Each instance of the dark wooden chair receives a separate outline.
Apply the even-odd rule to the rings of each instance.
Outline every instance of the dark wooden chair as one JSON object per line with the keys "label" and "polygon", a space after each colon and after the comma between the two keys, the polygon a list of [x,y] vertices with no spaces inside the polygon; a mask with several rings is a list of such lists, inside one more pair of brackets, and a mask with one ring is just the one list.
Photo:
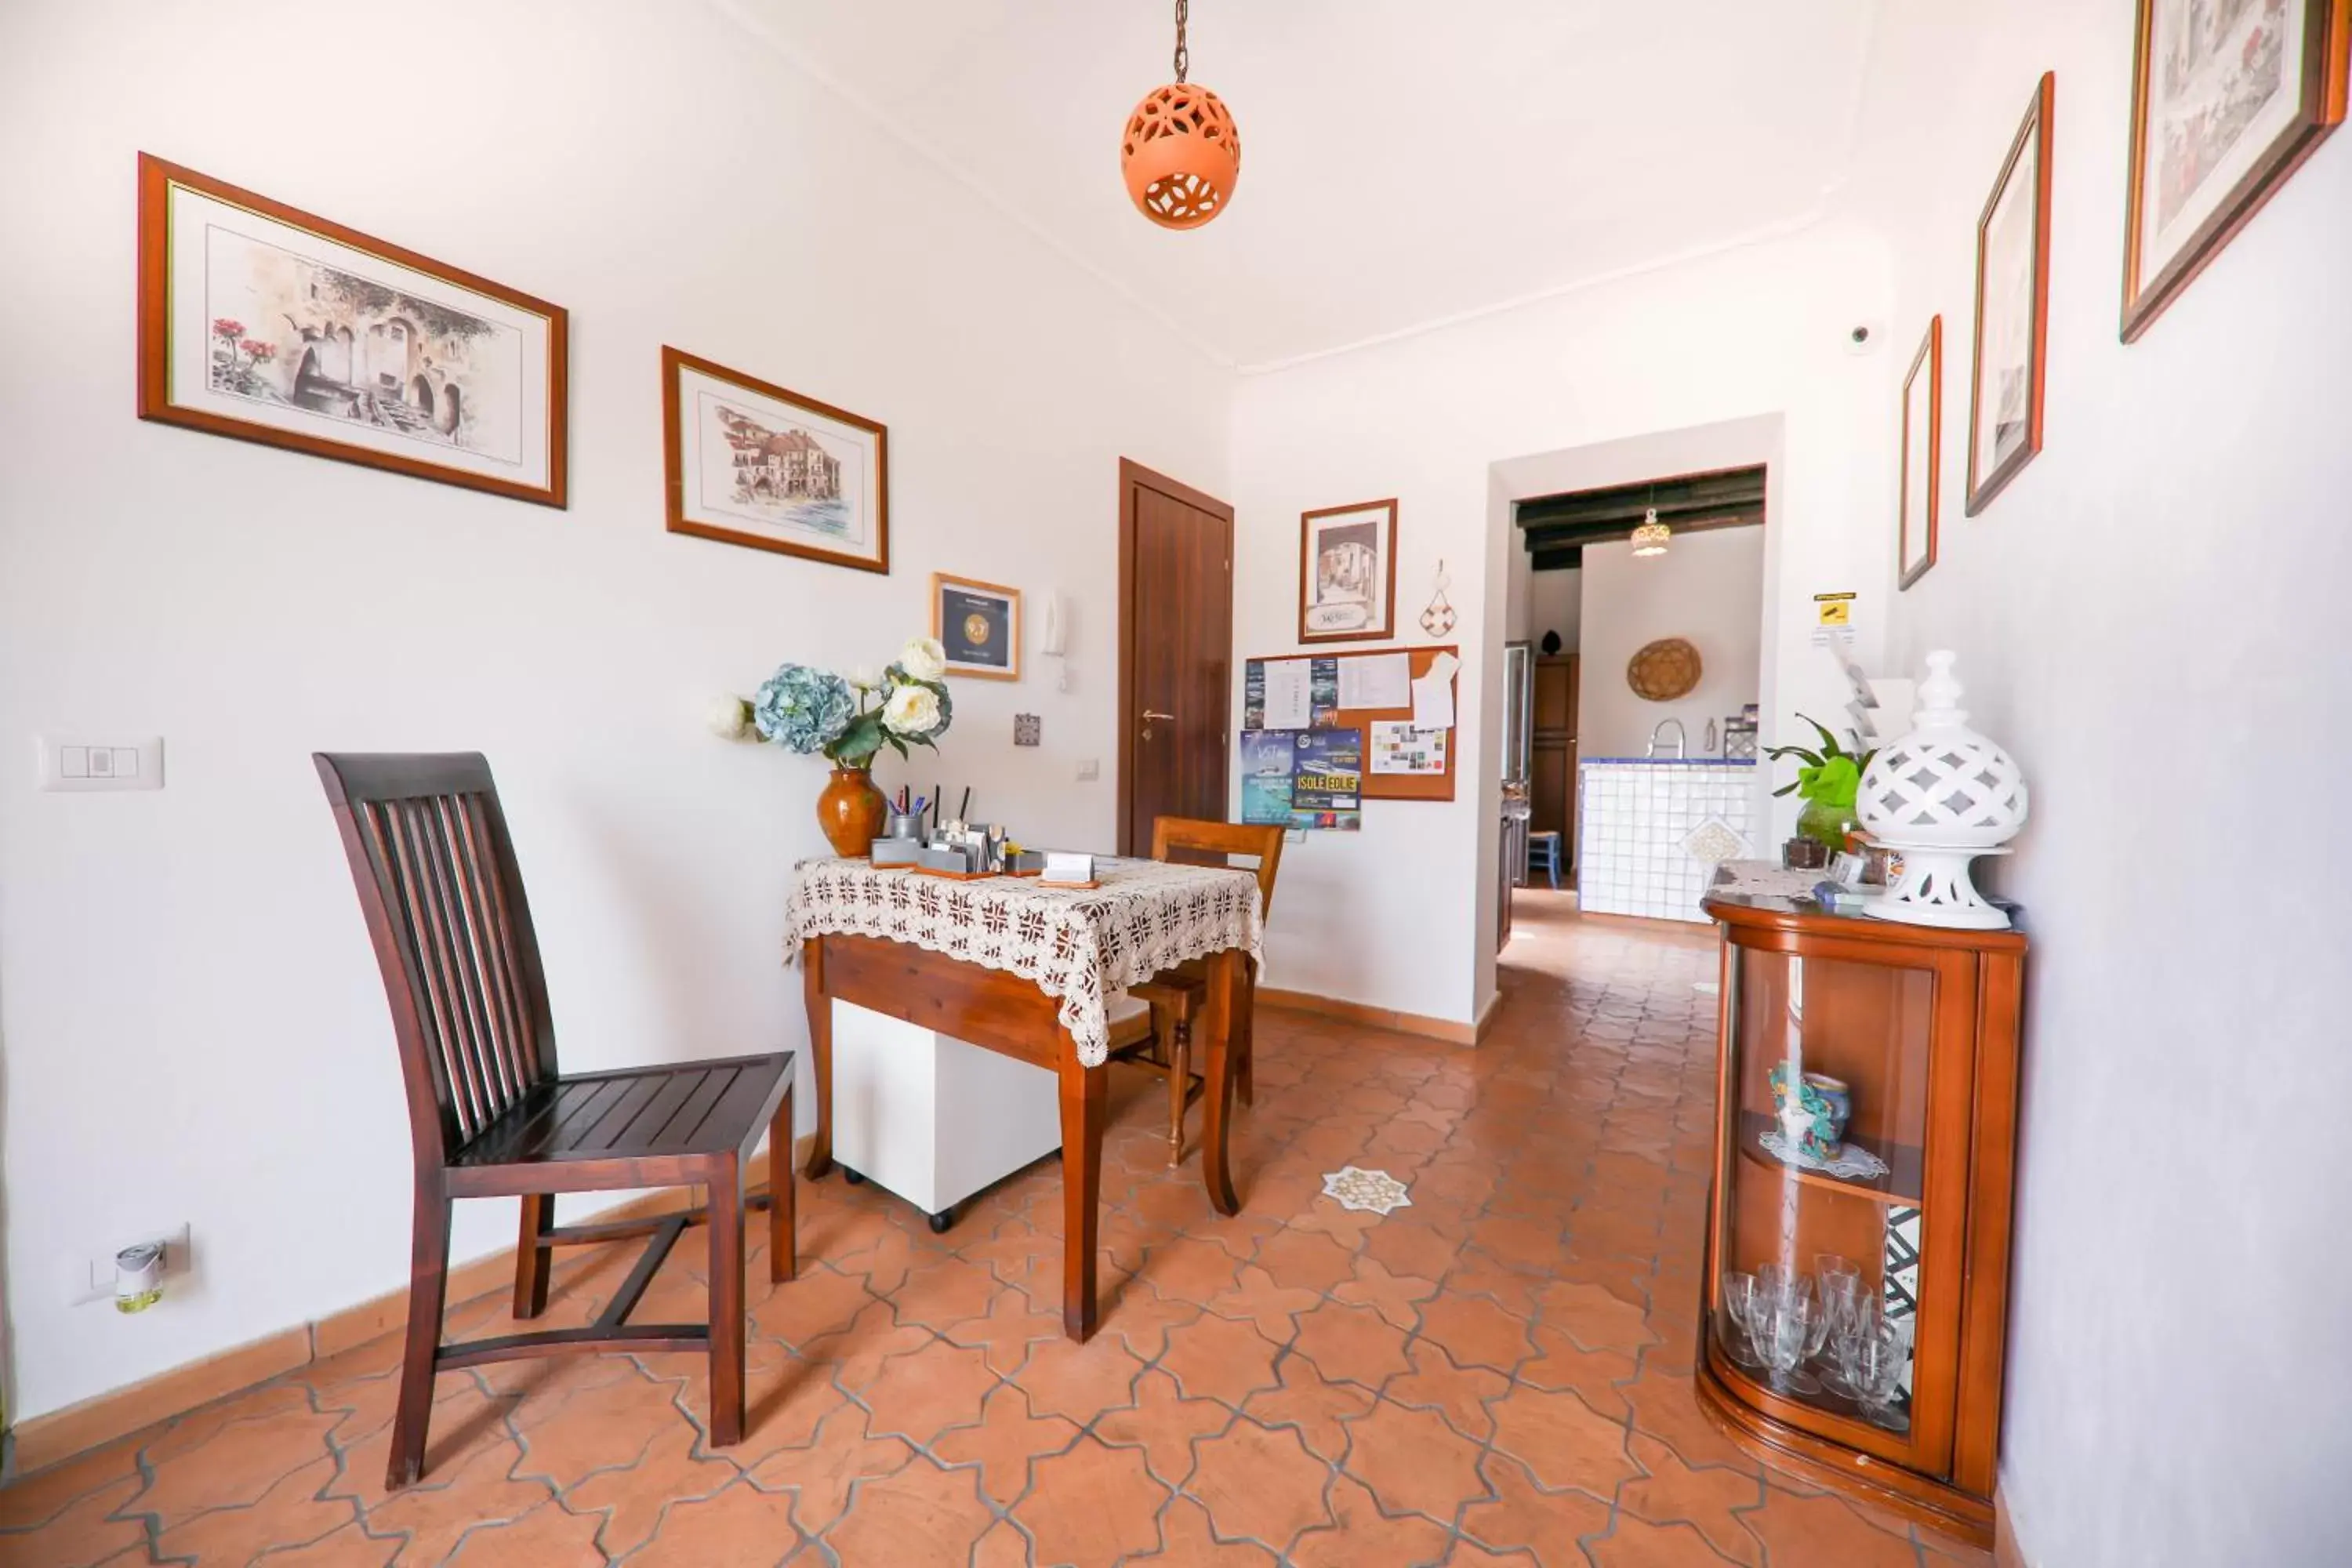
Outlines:
{"label": "dark wooden chair", "polygon": [[[709,1352],[711,1443],[723,1447],[741,1440],[745,1395],[743,1170],[763,1131],[772,1137],[769,1214],[771,1277],[781,1283],[795,1273],[790,1052],[561,1077],[539,952],[520,872],[488,764],[481,755],[320,755],[313,757],[336,818],[390,1004],[409,1111],[415,1167],[412,1274],[402,1375],[386,1481],[397,1489],[421,1476],[436,1373],[502,1360],[597,1350]],[[521,1197],[513,1313],[536,1318],[546,1306],[551,1248],[647,1235],[652,1241],[593,1325],[441,1343],[452,1203],[458,1198]],[[709,1323],[632,1325],[625,1321],[682,1231],[698,1222],[709,1226]],[[704,1207],[638,1220],[567,1226],[553,1225],[553,1194],[698,1184],[708,1191]]]}
{"label": "dark wooden chair", "polygon": [[[1167,1076],[1170,1095],[1170,1165],[1182,1161],[1185,1115],[1202,1089],[1191,1068],[1191,1031],[1206,996],[1206,965],[1195,960],[1128,987],[1129,994],[1150,1005],[1149,1013],[1113,1031],[1110,1058],[1141,1064]],[[1263,915],[1269,915],[1285,834],[1281,826],[1243,825],[1162,816],[1155,820],[1151,858],[1225,867],[1234,855],[1255,858]],[[1254,1104],[1253,1058],[1255,964],[1248,967],[1244,1001],[1234,1022],[1235,1088],[1244,1104]]]}

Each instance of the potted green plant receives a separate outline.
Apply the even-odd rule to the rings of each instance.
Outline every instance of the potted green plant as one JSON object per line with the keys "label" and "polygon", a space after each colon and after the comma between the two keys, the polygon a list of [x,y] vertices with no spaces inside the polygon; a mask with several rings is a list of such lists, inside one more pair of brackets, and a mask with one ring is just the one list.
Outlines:
{"label": "potted green plant", "polygon": [[1825,844],[1834,853],[1845,849],[1847,834],[1856,822],[1855,808],[1860,782],[1875,752],[1851,752],[1843,747],[1835,735],[1817,720],[1800,714],[1821,736],[1820,749],[1789,745],[1768,748],[1768,756],[1776,761],[1792,757],[1801,763],[1795,781],[1773,792],[1777,797],[1797,793],[1805,803],[1797,819],[1798,833]]}

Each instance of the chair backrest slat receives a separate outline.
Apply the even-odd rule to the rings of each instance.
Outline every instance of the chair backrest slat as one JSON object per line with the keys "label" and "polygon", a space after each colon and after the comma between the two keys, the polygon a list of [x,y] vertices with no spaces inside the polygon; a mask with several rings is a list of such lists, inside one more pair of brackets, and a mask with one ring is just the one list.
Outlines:
{"label": "chair backrest slat", "polygon": [[513,853],[487,764],[478,755],[318,755],[315,760],[336,816],[390,1002],[419,1157],[446,1157],[478,1135],[556,1071],[554,1047],[534,934]]}
{"label": "chair backrest slat", "polygon": [[1251,825],[1163,816],[1155,819],[1152,858],[1162,861],[1181,860],[1223,866],[1233,855],[1254,858],[1261,895],[1261,918],[1269,917],[1285,833],[1281,825]]}

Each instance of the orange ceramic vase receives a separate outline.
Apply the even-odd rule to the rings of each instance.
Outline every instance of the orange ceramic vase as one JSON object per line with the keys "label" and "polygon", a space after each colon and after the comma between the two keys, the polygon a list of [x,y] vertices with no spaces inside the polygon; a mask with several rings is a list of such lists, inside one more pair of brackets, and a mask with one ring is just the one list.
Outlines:
{"label": "orange ceramic vase", "polygon": [[870,778],[870,765],[836,765],[817,803],[820,826],[837,855],[846,858],[868,856],[873,839],[881,837],[885,829],[888,801]]}

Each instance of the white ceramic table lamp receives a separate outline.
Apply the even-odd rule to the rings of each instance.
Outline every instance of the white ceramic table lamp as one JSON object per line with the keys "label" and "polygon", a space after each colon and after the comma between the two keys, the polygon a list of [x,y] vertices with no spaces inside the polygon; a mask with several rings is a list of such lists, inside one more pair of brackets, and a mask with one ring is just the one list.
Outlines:
{"label": "white ceramic table lamp", "polygon": [[2028,792],[2018,766],[2003,750],[1966,723],[1968,715],[1957,706],[1963,689],[1951,671],[1957,656],[1940,649],[1927,655],[1928,676],[1919,686],[1913,729],[1878,752],[1863,777],[1857,798],[1857,816],[1869,834],[1902,855],[1903,872],[1886,895],[1867,905],[1866,913],[1879,919],[1948,928],[1997,931],[2011,924],[2007,915],[1986,902],[1970,883],[1969,861],[1979,854],[1996,853],[2021,830],[2028,816]]}

